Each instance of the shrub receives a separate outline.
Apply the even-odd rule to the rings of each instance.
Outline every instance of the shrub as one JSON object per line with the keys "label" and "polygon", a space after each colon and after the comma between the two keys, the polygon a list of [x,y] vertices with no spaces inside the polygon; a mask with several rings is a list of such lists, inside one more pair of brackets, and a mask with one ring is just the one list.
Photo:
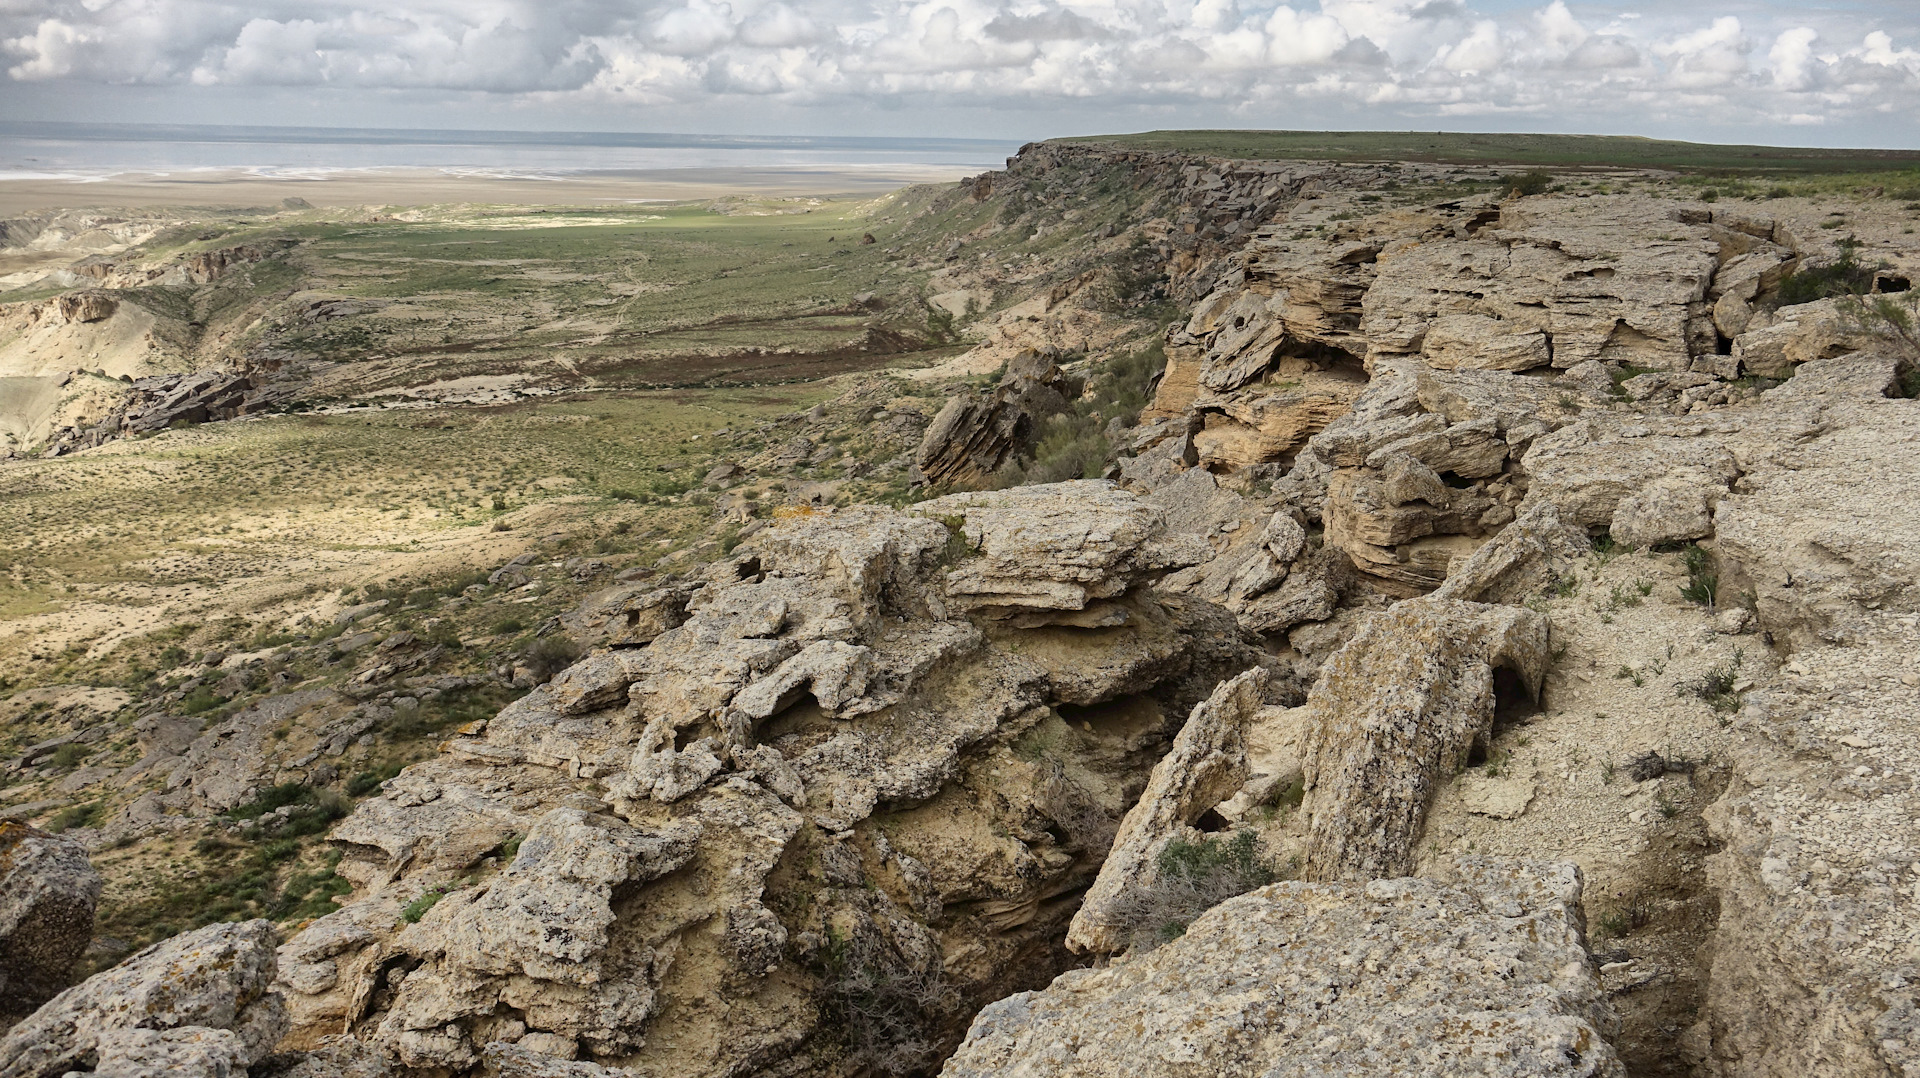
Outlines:
{"label": "shrub", "polygon": [[1874,269],[1860,264],[1855,256],[1859,243],[1850,237],[1839,242],[1841,256],[1833,262],[1803,268],[1783,279],[1779,287],[1778,301],[1781,306],[1797,305],[1835,296],[1866,294],[1873,286]]}
{"label": "shrub", "polygon": [[1737,652],[1733,660],[1710,670],[1698,680],[1678,685],[1675,690],[1681,695],[1691,695],[1706,702],[1714,712],[1724,713],[1739,710],[1741,700],[1734,687],[1740,682],[1738,673],[1742,657]]}
{"label": "shrub", "polygon": [[105,805],[99,801],[70,806],[61,810],[48,822],[47,830],[55,834],[62,833],[72,828],[94,826],[103,812]]}
{"label": "shrub", "polygon": [[339,908],[332,900],[335,896],[350,893],[353,885],[335,872],[342,855],[339,851],[329,852],[324,868],[317,871],[294,875],[283,886],[277,899],[268,905],[268,915],[277,920],[305,921],[333,912]]}
{"label": "shrub", "polygon": [[564,634],[555,633],[535,640],[524,649],[523,658],[538,680],[544,681],[570,666],[584,653],[579,644]]}
{"label": "shrub", "polygon": [[1159,856],[1153,882],[1134,888],[1122,897],[1118,911],[1121,921],[1129,926],[1128,947],[1145,952],[1181,936],[1194,919],[1221,902],[1281,878],[1281,873],[1259,856],[1256,834],[1244,829],[1229,837],[1208,835],[1195,843],[1177,838],[1169,842]]}
{"label": "shrub", "polygon": [[941,1048],[936,1032],[961,1012],[963,1000],[948,984],[940,968],[912,969],[874,955],[859,954],[846,940],[836,940],[825,949],[820,981],[815,994],[828,1032],[842,1042],[849,1063],[870,1074],[890,1076],[921,1075],[938,1062]]}
{"label": "shrub", "polygon": [[409,924],[418,923],[428,911],[450,892],[450,888],[442,886],[427,891],[401,909],[400,914],[401,920]]}
{"label": "shrub", "polygon": [[1122,429],[1131,427],[1150,398],[1154,380],[1165,367],[1165,354],[1158,343],[1134,352],[1110,358],[1093,372],[1087,391],[1066,411],[1040,419],[1038,435],[1030,455],[1010,460],[991,479],[988,486],[997,488],[1099,478],[1117,453],[1107,434],[1108,425],[1117,419]]}
{"label": "shrub", "polygon": [[1502,187],[1525,196],[1537,195],[1545,192],[1553,183],[1551,175],[1541,170],[1532,170],[1507,176],[1502,179]]}
{"label": "shrub", "polygon": [[227,817],[239,821],[257,821],[290,806],[292,811],[276,815],[264,824],[257,823],[242,833],[249,839],[257,839],[270,834],[277,839],[289,839],[322,833],[334,821],[344,817],[351,805],[339,794],[296,783],[271,786],[252,801],[229,810]]}
{"label": "shrub", "polygon": [[928,344],[938,345],[945,344],[958,339],[959,334],[956,328],[954,315],[950,311],[929,305],[926,312],[925,325]]}
{"label": "shrub", "polygon": [[1908,398],[1920,397],[1920,293],[1910,291],[1899,296],[1881,295],[1854,297],[1840,305],[1840,315],[1850,328],[1867,332],[1891,346],[1900,357],[1899,386],[1902,395]]}
{"label": "shrub", "polygon": [[226,698],[217,695],[211,687],[202,685],[194,690],[180,701],[180,712],[185,715],[195,715],[210,711],[227,702]]}
{"label": "shrub", "polygon": [[1687,546],[1683,551],[1689,582],[1680,590],[1681,597],[1712,610],[1716,602],[1718,577],[1710,572],[1712,565],[1712,555],[1707,551],[1695,544]]}
{"label": "shrub", "polygon": [[228,817],[235,820],[251,820],[286,806],[314,802],[317,798],[317,791],[303,784],[289,783],[272,786],[258,794],[254,800],[229,810]]}
{"label": "shrub", "polygon": [[57,748],[52,755],[52,762],[54,766],[65,769],[74,767],[92,755],[92,750],[88,746],[77,743],[68,743]]}
{"label": "shrub", "polygon": [[396,762],[390,762],[378,768],[364,770],[353,775],[346,784],[346,792],[349,796],[358,797],[377,789],[381,784],[399,774],[403,766]]}

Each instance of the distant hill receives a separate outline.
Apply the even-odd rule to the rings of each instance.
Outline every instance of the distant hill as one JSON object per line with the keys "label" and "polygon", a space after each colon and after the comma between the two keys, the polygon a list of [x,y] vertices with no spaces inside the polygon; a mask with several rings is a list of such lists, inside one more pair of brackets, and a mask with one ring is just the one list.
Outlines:
{"label": "distant hill", "polygon": [[1704,144],[1626,136],[1368,131],[1364,132],[1225,130],[1176,130],[1057,139],[1053,141],[1106,144],[1152,151],[1180,151],[1250,159],[1306,159],[1348,161],[1409,160],[1444,163],[1661,168],[1691,171],[1790,173],[1827,173],[1920,169],[1920,150],[1841,149]]}

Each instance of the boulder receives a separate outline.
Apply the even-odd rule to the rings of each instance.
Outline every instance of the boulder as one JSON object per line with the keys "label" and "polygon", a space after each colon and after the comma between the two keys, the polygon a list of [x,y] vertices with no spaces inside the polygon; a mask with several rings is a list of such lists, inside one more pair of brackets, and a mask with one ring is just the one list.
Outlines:
{"label": "boulder", "polygon": [[[1530,480],[1526,501],[1551,500],[1565,525],[1580,528],[1609,527],[1623,499],[1638,498],[1630,510],[1630,527],[1654,531],[1691,528],[1692,490],[1702,498],[1717,501],[1741,473],[1740,465],[1725,443],[1717,438],[1663,434],[1648,426],[1615,427],[1582,420],[1536,440],[1526,454],[1524,464]],[[1674,494],[1643,495],[1657,483]]]}
{"label": "boulder", "polygon": [[62,322],[70,324],[102,321],[112,316],[117,309],[118,303],[109,293],[95,291],[82,291],[59,296],[55,302],[58,315]]}
{"label": "boulder", "polygon": [[1712,480],[1701,482],[1686,476],[1670,476],[1653,481],[1645,487],[1623,497],[1617,504],[1610,527],[1610,535],[1616,541],[1640,549],[1658,543],[1697,539],[1712,534],[1712,503],[1726,492],[1726,487]]}
{"label": "boulder", "polygon": [[276,968],[274,925],[264,919],[249,922],[212,925],[168,939],[63,992],[0,1038],[0,1078],[55,1078],[97,1058],[116,1058],[132,1071],[151,1062],[176,1059],[207,1068],[249,1066],[265,1057],[288,1029],[284,998],[272,989]]}
{"label": "boulder", "polygon": [[85,848],[67,837],[48,834],[16,821],[0,821],[0,1015],[30,1011],[66,986],[69,974],[91,940],[96,906],[103,880],[90,864]]}
{"label": "boulder", "polygon": [[1008,617],[1022,611],[1080,612],[1099,602],[1119,597],[1151,573],[1197,564],[1210,554],[1206,545],[1190,536],[1166,536],[1163,516],[1151,505],[1105,480],[1087,480],[938,498],[914,506],[914,513],[935,519],[956,517],[969,551],[947,575],[946,593],[953,602],[989,617]]}
{"label": "boulder", "polygon": [[606,928],[615,919],[609,903],[614,889],[631,881],[649,881],[685,865],[702,830],[697,821],[680,821],[677,826],[652,833],[639,831],[613,818],[564,807],[547,813],[530,829],[510,865],[477,898],[439,903],[434,923],[441,926],[445,958],[450,967],[498,976],[517,975],[585,986],[600,981],[599,959],[606,947]]}
{"label": "boulder", "polygon": [[1047,989],[1015,995],[983,1008],[942,1072],[943,1078],[1306,1078],[1325,1075],[1481,1075],[1493,1078],[1624,1078],[1625,1069],[1605,1038],[1614,1018],[1584,949],[1580,872],[1573,864],[1462,859],[1449,881],[1410,878],[1331,883],[1282,882],[1228,900],[1201,916],[1173,943],[1102,968],[1066,972]]}
{"label": "boulder", "polygon": [[684,623],[687,617],[686,608],[694,588],[682,585],[631,584],[616,587],[592,596],[562,619],[563,626],[575,640],[587,645],[626,648],[640,647],[650,643],[663,633]]}
{"label": "boulder", "polygon": [[1496,536],[1465,557],[1450,564],[1443,582],[1431,598],[1486,603],[1519,603],[1548,589],[1573,568],[1575,561],[1588,551],[1585,533],[1565,524],[1551,501],[1539,501],[1526,508]]}
{"label": "boulder", "polygon": [[1323,512],[1327,545],[1349,555],[1355,568],[1396,587],[1399,594],[1410,595],[1439,586],[1454,559],[1476,550],[1481,538],[1513,519],[1513,510],[1474,487],[1453,487],[1434,469],[1406,452],[1370,453],[1366,467],[1338,469],[1330,478]]}
{"label": "boulder", "polygon": [[1408,600],[1365,618],[1351,639],[1325,663],[1308,698],[1303,811],[1309,819],[1305,874],[1315,880],[1365,880],[1406,874],[1414,866],[1416,846],[1431,798],[1442,781],[1464,765],[1476,744],[1484,745],[1495,717],[1495,667],[1508,670],[1517,690],[1537,697],[1548,663],[1548,623],[1530,609],[1433,599]]}
{"label": "boulder", "polygon": [[1769,324],[1753,326],[1734,338],[1733,355],[1738,361],[1742,373],[1752,376],[1780,379],[1792,377],[1799,364],[1836,357],[1871,343],[1869,333],[1843,316],[1842,309],[1845,300],[1830,298],[1778,309]]}
{"label": "boulder", "polygon": [[987,393],[957,396],[950,400],[929,426],[914,459],[921,483],[940,488],[980,485],[1017,455],[1030,450],[1038,435],[1038,422],[1065,409],[1079,390],[1049,358],[1030,348],[1012,358],[1000,383]]}
{"label": "boulder", "polygon": [[243,1078],[255,1054],[232,1030],[194,1026],[165,1030],[141,1028],[119,1029],[103,1033],[94,1047],[94,1064],[90,1073],[101,1078]]}

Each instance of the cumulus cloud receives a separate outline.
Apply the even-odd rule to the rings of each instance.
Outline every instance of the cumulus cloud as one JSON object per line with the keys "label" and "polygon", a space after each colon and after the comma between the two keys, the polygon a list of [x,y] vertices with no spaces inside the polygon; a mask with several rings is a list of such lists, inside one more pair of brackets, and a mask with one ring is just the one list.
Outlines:
{"label": "cumulus cloud", "polygon": [[1635,16],[1591,0],[1556,0],[1522,9],[1476,0],[381,0],[0,0],[0,43],[7,79],[145,85],[272,86],[449,92],[560,101],[693,106],[771,98],[796,106],[871,103],[1054,107],[1064,100],[1161,111],[1208,101],[1258,120],[1306,105],[1373,106],[1413,117],[1530,114],[1620,121],[1623,108],[1671,119],[1694,115],[1753,122],[1866,115],[1920,95],[1920,31],[1905,0],[1862,0],[1842,20],[1778,0],[1740,0],[1737,14],[1681,4]]}

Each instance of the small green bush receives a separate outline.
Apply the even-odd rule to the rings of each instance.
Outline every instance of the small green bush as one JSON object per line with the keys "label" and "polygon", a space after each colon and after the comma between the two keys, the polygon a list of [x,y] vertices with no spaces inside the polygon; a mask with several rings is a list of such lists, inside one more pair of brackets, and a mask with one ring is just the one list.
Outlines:
{"label": "small green bush", "polygon": [[1690,695],[1705,701],[1715,713],[1727,713],[1739,710],[1741,699],[1734,687],[1739,683],[1739,670],[1744,656],[1737,652],[1732,660],[1711,669],[1697,681],[1681,684],[1676,687],[1676,692],[1682,696]]}
{"label": "small green bush", "polygon": [[226,703],[227,699],[218,695],[211,687],[203,685],[195,689],[180,701],[179,706],[181,713],[185,715],[197,715],[213,710]]}
{"label": "small green bush", "polygon": [[1838,243],[1842,254],[1837,260],[1825,264],[1804,267],[1782,280],[1778,292],[1778,303],[1783,306],[1797,305],[1837,296],[1865,294],[1872,289],[1875,270],[1858,262],[1855,258],[1859,243],[1849,238]]}
{"label": "small green bush", "polygon": [[1540,170],[1531,170],[1523,173],[1514,174],[1504,177],[1501,182],[1504,189],[1517,192],[1525,197],[1545,193],[1554,181],[1550,174]]}
{"label": "small green bush", "polygon": [[1197,841],[1174,839],[1161,851],[1152,882],[1135,888],[1122,896],[1117,913],[1128,929],[1129,946],[1144,952],[1181,936],[1195,918],[1225,900],[1282,878],[1279,869],[1260,858],[1257,836],[1248,829],[1225,836],[1207,836]]}
{"label": "small green bush", "polygon": [[1680,589],[1681,597],[1710,609],[1716,604],[1718,577],[1710,571],[1712,567],[1712,554],[1696,544],[1689,544],[1683,551],[1684,562],[1689,576],[1688,584]]}
{"label": "small green bush", "polygon": [[579,644],[564,634],[555,633],[535,640],[523,650],[523,658],[534,672],[536,679],[544,681],[572,664],[584,653]]}
{"label": "small green bush", "polygon": [[448,887],[443,886],[429,890],[402,908],[400,912],[401,920],[409,924],[418,923],[426,913],[451,891]]}
{"label": "small green bush", "polygon": [[325,867],[317,871],[297,874],[287,880],[276,899],[268,907],[268,915],[276,920],[299,922],[323,916],[340,908],[332,901],[335,896],[351,893],[352,885],[335,871],[341,858],[339,850],[328,853]]}
{"label": "small green bush", "polygon": [[941,522],[948,528],[948,537],[943,547],[939,563],[942,568],[951,568],[963,562],[979,556],[980,552],[967,537],[964,531],[965,517],[960,515],[950,515],[941,518]]}
{"label": "small green bush", "polygon": [[92,755],[92,749],[85,745],[77,743],[69,743],[59,746],[53,753],[51,759],[52,765],[63,769],[72,768],[84,761]]}
{"label": "small green bush", "polygon": [[251,820],[288,805],[312,803],[317,800],[317,792],[304,784],[288,783],[273,786],[260,793],[254,800],[236,807],[227,813],[228,817],[235,820]]}
{"label": "small green bush", "polygon": [[49,832],[58,834],[73,828],[94,826],[99,822],[106,806],[100,802],[91,802],[70,806],[61,810],[52,817],[47,826]]}
{"label": "small green bush", "polygon": [[956,328],[954,315],[950,311],[929,305],[926,310],[925,323],[927,342],[934,345],[945,344],[958,339],[959,334]]}

